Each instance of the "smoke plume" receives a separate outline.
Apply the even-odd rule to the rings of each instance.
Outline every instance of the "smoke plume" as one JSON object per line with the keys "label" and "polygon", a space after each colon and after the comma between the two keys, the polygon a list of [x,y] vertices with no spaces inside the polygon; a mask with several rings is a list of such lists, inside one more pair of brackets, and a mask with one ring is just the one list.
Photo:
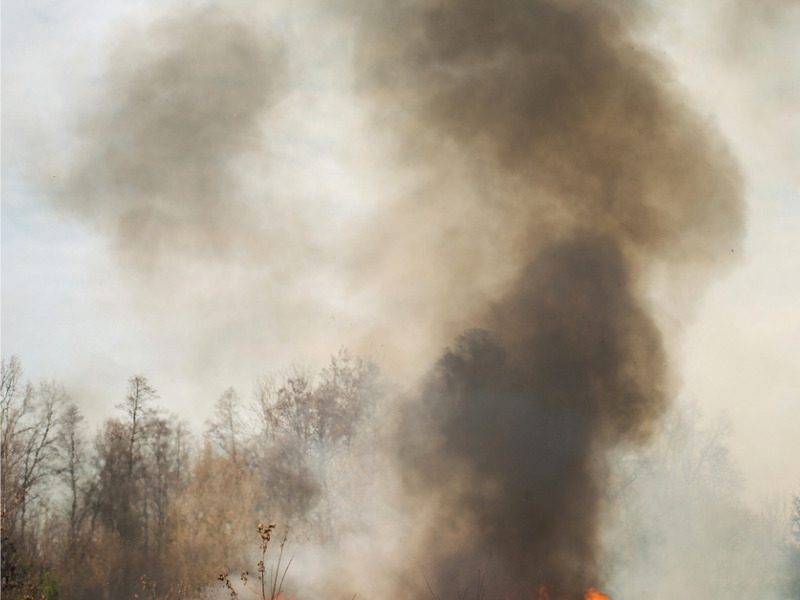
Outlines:
{"label": "smoke plume", "polygon": [[[402,410],[396,446],[410,511],[420,515],[403,568],[428,580],[418,595],[451,596],[490,564],[493,578],[481,582],[482,589],[509,598],[534,598],[543,585],[554,599],[581,597],[586,587],[603,585],[604,567],[599,549],[609,450],[646,442],[656,429],[672,394],[667,347],[650,297],[654,284],[670,293],[728,263],[743,230],[740,175],[724,145],[705,122],[685,106],[666,68],[636,40],[643,4],[582,0],[400,0],[380,3],[353,3],[344,11],[356,32],[353,48],[356,91],[372,106],[369,134],[377,151],[385,141],[393,146],[389,186],[401,182],[388,205],[380,198],[366,226],[324,247],[352,296],[381,289],[377,307],[355,327],[415,362],[456,339]],[[221,318],[206,332],[215,356],[256,354],[260,348],[251,331],[265,318],[263,304],[282,307],[269,317],[287,324],[286,343],[304,338],[292,330],[302,311],[295,295],[310,270],[295,268],[318,252],[300,206],[286,207],[253,181],[255,171],[270,169],[265,121],[288,93],[286,48],[250,17],[249,2],[218,8],[191,9],[150,26],[143,36],[124,39],[111,61],[107,100],[85,118],[78,155],[60,199],[67,209],[112,236],[123,264],[144,273],[166,260],[195,266],[215,298],[220,292],[214,264],[245,266],[243,280],[256,273],[257,285],[233,280],[230,304],[244,319]],[[220,306],[202,304],[194,315],[218,315]],[[326,286],[308,285],[303,304]]]}
{"label": "smoke plume", "polygon": [[[532,598],[543,584],[553,598],[579,598],[589,586],[603,584],[603,567],[598,548],[609,449],[646,442],[669,403],[671,378],[664,341],[647,294],[656,278],[681,279],[681,273],[703,274],[727,262],[743,230],[740,181],[735,164],[709,127],[683,105],[665,68],[635,41],[636,26],[642,8],[633,4],[555,0],[517,1],[442,0],[397,2],[360,11],[358,56],[361,91],[374,100],[376,122],[398,140],[397,155],[406,169],[420,171],[424,180],[379,232],[391,256],[405,255],[406,264],[430,262],[445,283],[429,298],[451,322],[472,327],[441,357],[416,398],[405,408],[399,433],[401,463],[413,509],[421,514],[422,541],[410,552],[409,568],[423,570],[436,597],[452,596],[491,562],[495,581],[481,586],[509,598]],[[487,256],[497,277],[486,280]],[[424,243],[408,243],[410,231]]]}
{"label": "smoke plume", "polygon": [[[317,49],[292,54],[289,48],[316,34],[314,22],[307,29],[287,27],[290,17],[282,4],[237,0],[223,3],[203,1],[150,6],[115,26],[90,90],[83,91],[83,104],[75,109],[72,144],[66,158],[52,160],[63,174],[52,179],[47,170],[48,191],[56,206],[107,243],[114,279],[103,282],[117,303],[130,305],[134,318],[144,326],[136,330],[161,350],[137,358],[139,367],[156,374],[166,365],[172,394],[193,405],[198,394],[178,381],[213,389],[251,381],[267,364],[320,359],[346,341],[329,331],[346,328],[346,318],[332,320],[329,298],[318,290],[332,290],[328,269],[337,239],[318,192],[320,158],[316,147],[331,142],[315,139],[308,124],[324,119],[334,94],[316,83],[321,68],[315,65]],[[314,36],[321,45],[326,35]]]}
{"label": "smoke plume", "polygon": [[269,33],[252,26],[234,9],[199,8],[163,17],[140,30],[122,33],[108,64],[103,101],[82,118],[80,160],[73,167],[60,200],[70,210],[109,233],[126,264],[138,269],[151,269],[165,256],[204,258],[234,255],[248,260],[268,232],[245,200],[236,166],[237,159],[264,146],[260,128],[265,114],[277,101],[285,88],[286,68],[282,45]]}

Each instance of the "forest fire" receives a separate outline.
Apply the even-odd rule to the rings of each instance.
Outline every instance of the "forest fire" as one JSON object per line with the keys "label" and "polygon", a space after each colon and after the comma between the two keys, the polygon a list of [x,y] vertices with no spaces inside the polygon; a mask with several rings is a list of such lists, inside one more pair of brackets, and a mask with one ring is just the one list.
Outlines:
{"label": "forest fire", "polygon": [[[58,384],[27,382],[18,359],[3,360],[0,387],[0,520],[3,598],[58,597],[197,600],[198,594],[276,600],[312,598],[502,598],[506,600],[610,600],[616,598],[771,596],[745,593],[717,574],[754,561],[775,588],[786,557],[785,539],[770,541],[760,517],[740,526],[744,512],[727,501],[739,482],[722,437],[672,400],[690,395],[675,366],[684,364],[681,335],[704,282],[739,255],[744,230],[743,179],[721,132],[684,98],[668,52],[652,47],[650,3],[579,0],[414,0],[359,2],[199,2],[162,13],[153,6],[114,33],[86,92],[75,86],[75,126],[41,152],[14,152],[44,161],[28,171],[43,177],[41,199],[88,229],[80,255],[114,271],[119,303],[93,274],[86,293],[114,311],[94,310],[69,291],[77,316],[140,311],[120,344],[111,322],[87,323],[86,331],[111,332],[90,340],[68,385],[82,395],[85,380],[110,387],[71,400]],[[735,534],[769,550],[767,558],[743,545],[737,555],[724,544]],[[327,346],[344,348],[326,364],[320,352]],[[51,362],[48,350],[33,362],[34,371]],[[715,319],[702,335],[730,329]],[[18,296],[46,298],[45,287]],[[43,228],[33,247],[54,236]]]}
{"label": "forest fire", "polygon": [[[585,592],[584,600],[611,600],[611,597],[605,594],[593,587],[591,587]],[[536,600],[554,600],[551,596],[546,586],[541,586],[539,589]]]}

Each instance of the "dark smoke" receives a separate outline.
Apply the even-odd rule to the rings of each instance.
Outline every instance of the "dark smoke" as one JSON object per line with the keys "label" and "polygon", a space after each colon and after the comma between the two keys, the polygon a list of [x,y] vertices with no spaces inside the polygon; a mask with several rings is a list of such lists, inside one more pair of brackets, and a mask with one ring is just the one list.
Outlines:
{"label": "dark smoke", "polygon": [[476,330],[463,335],[457,346],[442,357],[404,429],[403,457],[410,469],[408,478],[415,491],[444,493],[445,529],[450,518],[469,523],[467,539],[453,540],[454,547],[439,547],[439,528],[428,548],[442,553],[446,566],[437,583],[444,587],[470,572],[484,551],[495,558],[503,574],[502,590],[513,597],[534,597],[539,584],[547,583],[553,591],[575,594],[601,582],[596,545],[603,497],[603,450],[624,441],[637,441],[646,437],[667,402],[664,374],[664,355],[657,329],[634,295],[626,262],[612,238],[586,234],[548,245],[521,276],[518,288],[489,318],[490,330]]}
{"label": "dark smoke", "polygon": [[[421,567],[437,597],[452,596],[489,563],[495,578],[482,584],[494,596],[532,599],[540,585],[548,585],[554,599],[579,597],[588,586],[603,584],[604,566],[598,550],[606,490],[607,451],[622,445],[644,443],[656,430],[672,393],[665,342],[648,296],[655,280],[695,281],[728,262],[742,234],[741,183],[735,163],[709,127],[683,103],[665,67],[635,40],[643,7],[634,1],[574,0],[399,0],[379,3],[350,3],[347,13],[358,30],[354,48],[358,88],[374,105],[373,133],[397,141],[397,168],[420,175],[417,187],[357,237],[344,262],[364,280],[377,280],[401,311],[385,310],[393,335],[423,357],[429,344],[444,346],[458,329],[471,328],[440,360],[401,419],[399,457],[414,510],[419,510],[422,541],[406,553],[413,578]],[[107,76],[107,101],[93,107],[83,126],[82,147],[60,198],[68,209],[113,236],[125,262],[145,271],[164,258],[197,260],[201,272],[217,256],[270,268],[288,256],[306,256],[309,232],[286,215],[257,209],[262,199],[239,160],[264,144],[264,120],[286,92],[287,57],[281,44],[249,18],[249,1],[219,9],[189,9],[121,42]],[[268,277],[255,304],[289,295]],[[263,315],[255,311],[239,325],[248,334]],[[230,336],[231,324],[224,320],[216,337]],[[298,313],[292,302],[283,321]]]}
{"label": "dark smoke", "polygon": [[[436,596],[453,596],[490,561],[497,579],[484,590],[506,598],[535,598],[539,585],[548,585],[553,598],[579,598],[589,586],[603,584],[603,566],[598,547],[605,489],[606,451],[621,445],[643,443],[654,431],[672,393],[664,343],[646,294],[655,277],[702,273],[727,262],[742,232],[741,179],[728,153],[705,124],[682,104],[664,67],[634,41],[641,6],[577,0],[441,0],[434,2],[397,2],[362,11],[359,56],[362,90],[375,100],[376,120],[400,139],[400,155],[412,169],[424,170],[431,184],[409,201],[434,222],[455,222],[456,239],[473,234],[471,252],[477,257],[505,249],[495,268],[513,271],[489,308],[479,308],[464,316],[480,329],[467,332],[440,360],[418,397],[405,412],[400,432],[401,461],[407,482],[428,531],[419,547],[409,551],[411,567],[427,573]],[[479,261],[454,260],[445,237],[427,257],[404,243],[409,221],[395,229],[391,222],[380,232],[385,244],[404,246],[412,260],[432,261],[449,273],[449,285],[439,302],[458,311],[460,289],[469,290]],[[446,178],[458,161],[487,208],[475,210]]]}

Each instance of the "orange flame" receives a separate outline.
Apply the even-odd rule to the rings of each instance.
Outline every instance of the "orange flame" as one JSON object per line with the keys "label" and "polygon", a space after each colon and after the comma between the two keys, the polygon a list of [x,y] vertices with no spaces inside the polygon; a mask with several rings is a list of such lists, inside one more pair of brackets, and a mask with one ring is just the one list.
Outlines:
{"label": "orange flame", "polygon": [[594,588],[589,588],[585,595],[585,600],[611,600],[610,596],[607,595]]}

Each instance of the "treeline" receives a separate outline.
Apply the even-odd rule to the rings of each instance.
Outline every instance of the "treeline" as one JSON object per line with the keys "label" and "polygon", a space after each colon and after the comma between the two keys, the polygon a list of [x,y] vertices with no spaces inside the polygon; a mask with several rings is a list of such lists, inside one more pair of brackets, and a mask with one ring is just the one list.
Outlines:
{"label": "treeline", "polygon": [[2,595],[9,600],[27,598],[107,600],[140,597],[194,598],[225,569],[251,563],[248,552],[258,519],[267,517],[292,528],[292,538],[324,543],[333,533],[339,507],[349,504],[347,495],[371,477],[369,455],[375,432],[370,428],[381,390],[376,366],[340,351],[319,374],[296,368],[288,375],[260,381],[252,398],[244,400],[231,388],[219,396],[203,436],[195,436],[179,418],[160,407],[158,393],[143,375],[130,378],[125,398],[117,405],[118,413],[90,436],[79,408],[56,383],[33,385],[24,381],[19,359],[2,362]]}
{"label": "treeline", "polygon": [[[144,376],[133,376],[114,416],[91,433],[78,407],[56,383],[28,384],[16,357],[2,363],[0,498],[2,505],[2,597],[9,600],[53,600],[198,599],[210,589],[227,594],[224,584],[238,586],[240,569],[256,570],[259,520],[276,521],[276,544],[284,539],[286,526],[291,527],[290,541],[332,549],[356,527],[369,528],[357,522],[364,497],[380,478],[379,448],[390,447],[379,424],[387,422],[384,385],[375,366],[341,352],[320,372],[300,369],[258,382],[252,395],[242,398],[231,388],[219,396],[203,431],[197,433],[159,406],[159,394]],[[662,433],[648,450],[616,456],[607,492],[617,518],[608,523],[605,531],[611,590],[623,590],[631,597],[748,597],[800,599],[800,496],[790,504],[765,505],[760,513],[745,508],[739,496],[740,477],[727,449],[728,426],[723,419],[706,424],[691,406],[678,408],[664,420]]]}

